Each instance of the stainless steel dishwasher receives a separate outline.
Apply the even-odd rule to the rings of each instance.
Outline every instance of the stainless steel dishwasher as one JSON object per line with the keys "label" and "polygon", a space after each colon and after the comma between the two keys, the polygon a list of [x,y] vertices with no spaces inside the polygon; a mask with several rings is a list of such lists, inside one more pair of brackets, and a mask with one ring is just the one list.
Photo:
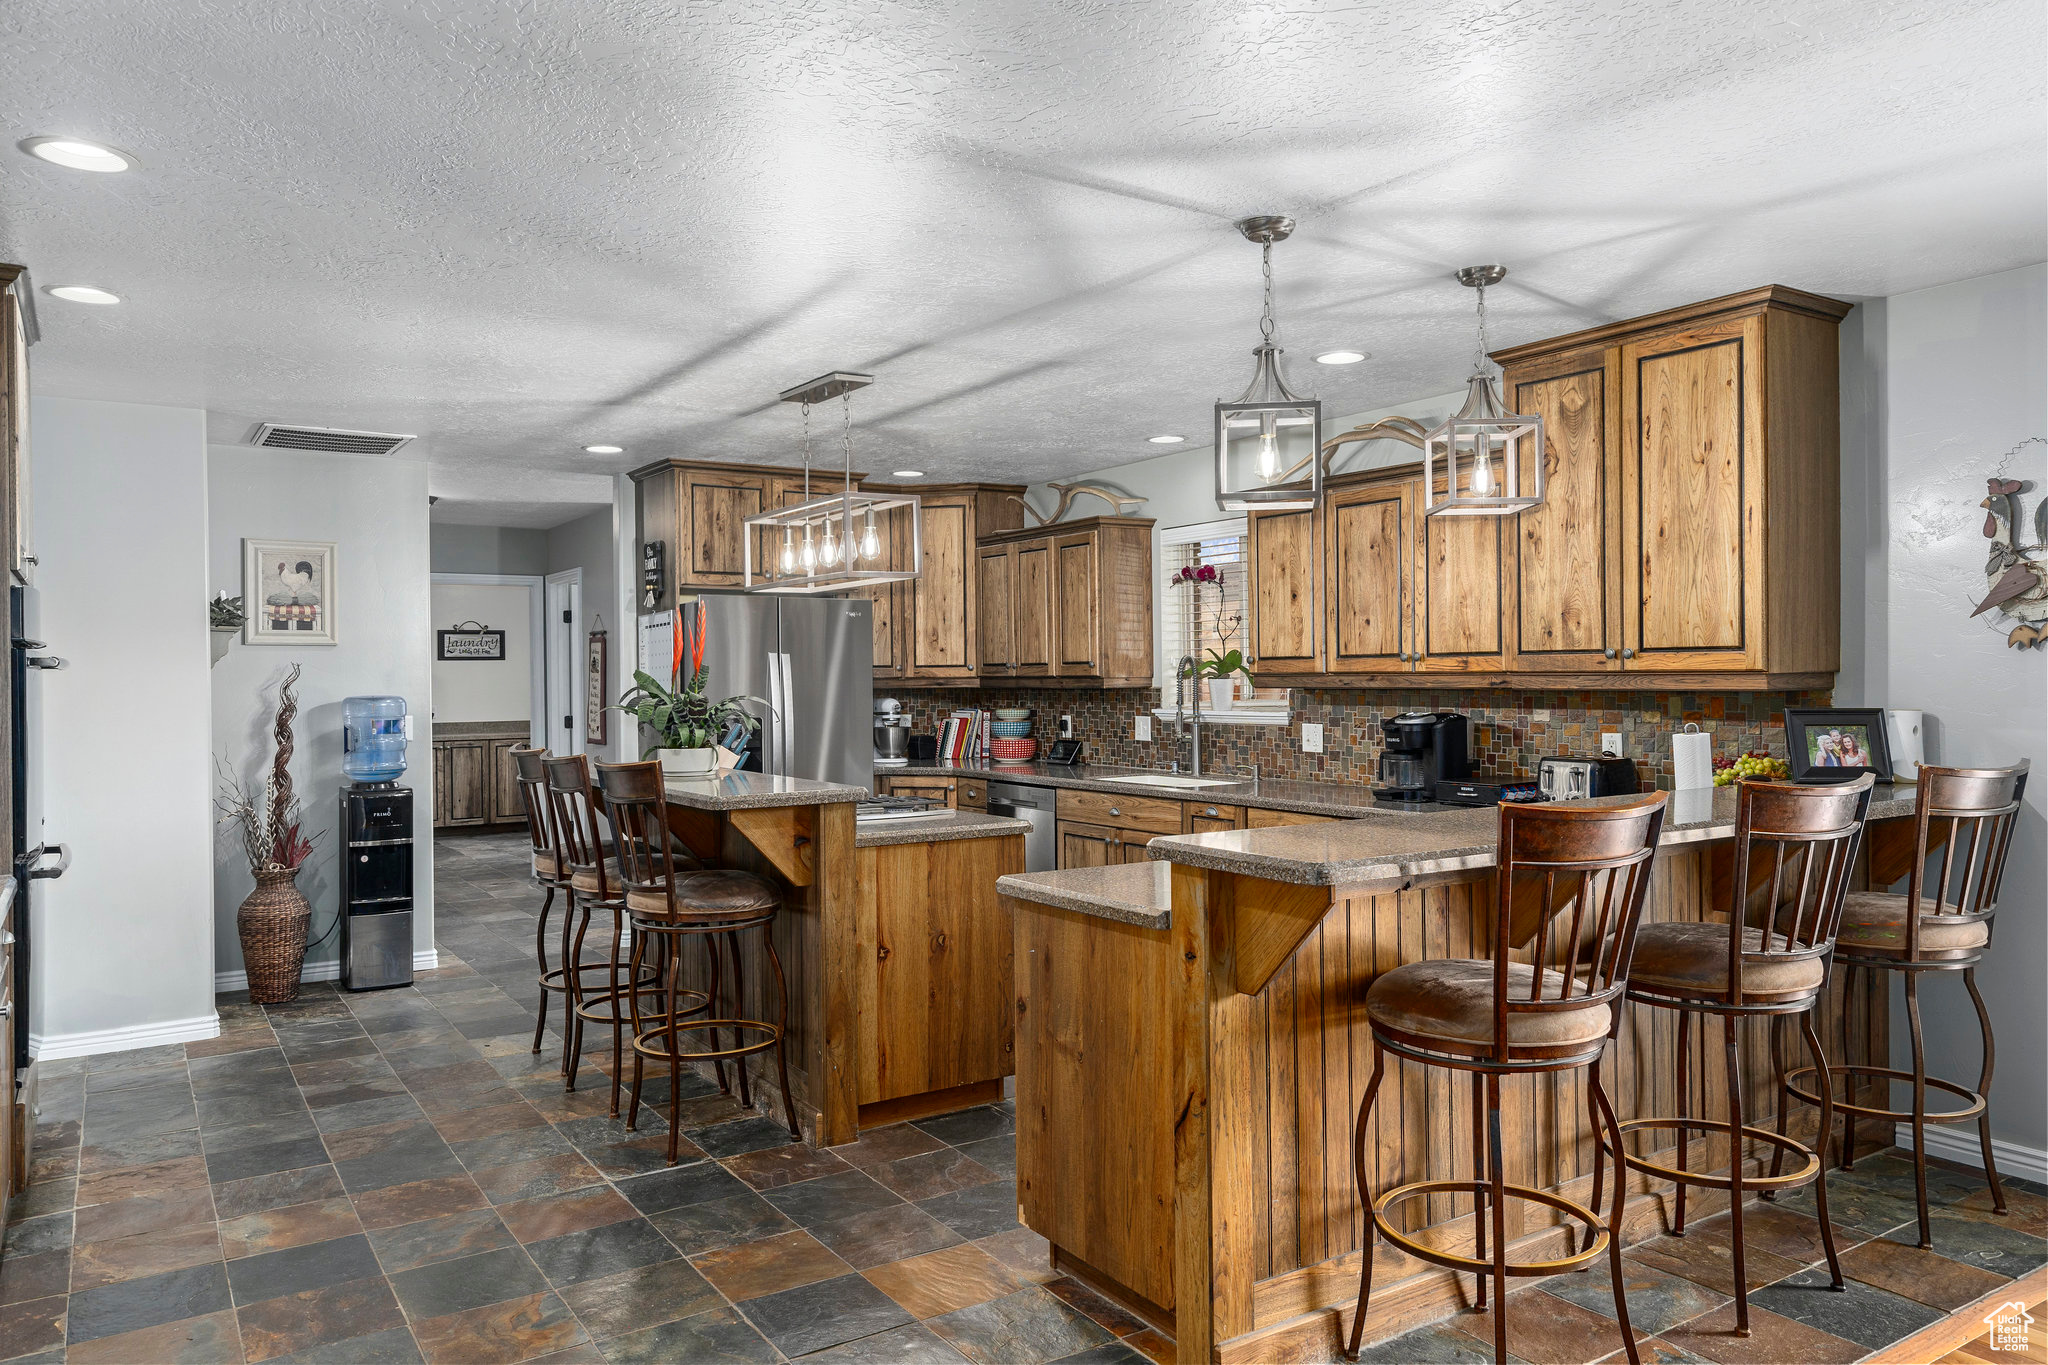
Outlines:
{"label": "stainless steel dishwasher", "polygon": [[1058,861],[1055,825],[1054,789],[991,781],[987,787],[987,812],[991,815],[1025,820],[1031,826],[1025,836],[1025,872],[1054,870]]}

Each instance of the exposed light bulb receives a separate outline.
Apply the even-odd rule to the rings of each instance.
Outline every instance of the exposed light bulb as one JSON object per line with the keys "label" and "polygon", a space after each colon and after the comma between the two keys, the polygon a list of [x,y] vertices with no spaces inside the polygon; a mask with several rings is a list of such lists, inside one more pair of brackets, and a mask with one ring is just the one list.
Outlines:
{"label": "exposed light bulb", "polygon": [[1277,433],[1272,424],[1272,420],[1269,416],[1262,419],[1257,451],[1257,474],[1263,482],[1271,484],[1279,478],[1281,471],[1280,455],[1277,444]]}
{"label": "exposed light bulb", "polygon": [[816,548],[814,544],[810,524],[804,526],[804,535],[799,557],[799,562],[805,575],[815,574],[818,558]]}
{"label": "exposed light bulb", "polygon": [[783,543],[779,558],[779,570],[784,575],[791,575],[796,571],[797,561],[792,529],[785,526]]}
{"label": "exposed light bulb", "polygon": [[858,544],[858,553],[863,560],[879,559],[880,551],[879,539],[874,521],[873,511],[871,509],[866,514],[864,528]]}
{"label": "exposed light bulb", "polygon": [[819,552],[821,561],[826,568],[836,567],[839,561],[842,547],[840,541],[834,532],[832,519],[828,516],[824,522],[823,533]]}

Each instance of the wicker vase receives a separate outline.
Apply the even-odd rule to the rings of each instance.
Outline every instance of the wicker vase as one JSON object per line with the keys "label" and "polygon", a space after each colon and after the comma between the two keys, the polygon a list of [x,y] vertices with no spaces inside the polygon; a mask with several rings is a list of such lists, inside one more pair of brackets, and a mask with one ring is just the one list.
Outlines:
{"label": "wicker vase", "polygon": [[237,925],[252,1003],[279,1004],[296,1000],[306,948],[311,905],[295,886],[296,871],[273,870],[256,873],[257,885],[238,910]]}

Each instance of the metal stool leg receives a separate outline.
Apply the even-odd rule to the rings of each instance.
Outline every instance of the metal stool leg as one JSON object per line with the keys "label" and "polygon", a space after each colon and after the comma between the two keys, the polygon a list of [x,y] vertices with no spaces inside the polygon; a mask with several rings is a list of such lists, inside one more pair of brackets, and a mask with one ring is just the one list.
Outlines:
{"label": "metal stool leg", "polygon": [[1377,1240],[1377,1225],[1373,1211],[1373,1197],[1366,1164],[1365,1146],[1367,1129],[1385,1069],[1385,1058],[1376,1040],[1373,1046],[1374,1065],[1354,1129],[1354,1171],[1363,1220],[1360,1284],[1348,1346],[1344,1353],[1346,1359],[1355,1361],[1359,1353],[1372,1284],[1374,1256]]}
{"label": "metal stool leg", "polygon": [[[732,956],[733,988],[736,1016],[746,1014],[746,1003],[742,959],[736,931],[728,931],[725,936],[727,947]],[[743,1057],[735,1058],[740,1102],[743,1108],[752,1109],[747,1060]]]}
{"label": "metal stool leg", "polygon": [[[1615,1300],[1618,1323],[1630,1365],[1640,1365],[1640,1358],[1628,1311],[1622,1257],[1623,1228],[1626,1202],[1625,1175],[1622,1153],[1622,1134],[1601,1080],[1600,1060],[1596,1059],[1590,1070],[1589,1090],[1614,1141],[1615,1188],[1609,1226],[1610,1277]],[[1599,1202],[1597,1194],[1591,1206],[1597,1212]],[[1596,1180],[1599,1164],[1597,1152],[1595,1158]],[[1594,1132],[1600,1131],[1596,1120]]]}
{"label": "metal stool leg", "polygon": [[1489,1072],[1486,1077],[1486,1089],[1489,1172],[1492,1204],[1494,1278],[1497,1301],[1494,1307],[1496,1362],[1508,1360],[1506,1317],[1507,1262],[1505,1216],[1506,1180],[1500,1117],[1500,1076]]}
{"label": "metal stool leg", "polygon": [[[629,979],[636,984],[630,996],[629,1009],[633,1037],[637,1041],[642,1032],[637,984],[641,978],[641,968],[644,957],[647,935],[644,931],[635,934],[632,953],[629,963]],[[633,1050],[632,1066],[633,1070],[626,1126],[627,1131],[637,1131],[637,1117],[641,1102],[643,1083],[643,1057],[637,1045]],[[668,1008],[674,1009],[672,996]],[[616,1014],[616,999],[613,1008]]]}
{"label": "metal stool leg", "polygon": [[[678,1012],[672,1005],[667,1016],[667,1052],[669,1088],[668,1119],[667,1164],[672,1167],[678,1160],[680,1088],[679,1084],[680,1054],[677,1034]],[[670,964],[669,989],[672,1002],[680,985],[680,953],[676,953]],[[713,998],[715,1012],[715,985]]]}
{"label": "metal stool leg", "polygon": [[1750,1333],[1747,1298],[1743,1225],[1743,1112],[1738,1038],[1739,1024],[1735,1014],[1724,1015],[1724,1045],[1728,1099],[1730,1202],[1736,1320],[1735,1335],[1746,1338]]}
{"label": "metal stool leg", "polygon": [[[1608,1155],[1599,1108],[1600,1095],[1595,1087],[1589,1084],[1586,1097],[1588,1128],[1596,1147],[1593,1160],[1593,1177],[1592,1196],[1587,1206],[1597,1211],[1602,1202],[1605,1168],[1601,1159]],[[1593,1244],[1596,1233],[1588,1228],[1577,1250],[1589,1250]],[[1617,1164],[1617,1183],[1621,1186],[1623,1168]],[[1616,1152],[1616,1160],[1620,1161],[1620,1153]],[[1595,1068],[1597,1080],[1597,1062]]]}
{"label": "metal stool leg", "polygon": [[565,974],[565,984],[572,982],[569,1036],[565,1045],[565,1090],[574,1091],[578,1077],[584,1034],[581,957],[590,919],[588,906],[572,891],[568,896],[577,925],[573,946],[565,965],[573,969]]}
{"label": "metal stool leg", "polygon": [[[1784,1015],[1773,1015],[1770,1021],[1770,1044],[1776,1090],[1776,1131],[1780,1137],[1786,1137],[1791,1097],[1786,1080],[1788,1069],[1785,1063],[1783,1037],[1788,1018]],[[1774,1147],[1769,1175],[1775,1178],[1781,1174],[1785,1147]],[[1818,1146],[1824,1157],[1829,1130],[1824,1121]],[[1763,1191],[1764,1200],[1775,1202],[1778,1193],[1774,1188]]]}
{"label": "metal stool leg", "polygon": [[[1689,1064],[1691,1011],[1680,1010],[1678,1022],[1677,1073],[1676,1099],[1678,1116],[1682,1119],[1689,1117]],[[1687,1184],[1679,1182],[1675,1194],[1675,1214],[1671,1235],[1684,1237],[1686,1224]],[[1689,1146],[1688,1129],[1682,1125],[1677,1130],[1678,1155],[1677,1170],[1688,1170]]]}
{"label": "metal stool leg", "polygon": [[[617,1118],[621,1095],[621,1074],[623,1070],[622,1037],[625,1021],[618,1008],[620,1002],[619,955],[624,936],[624,910],[614,909],[614,923],[609,958],[610,1005],[613,1061],[610,1090],[610,1117]],[[637,1000],[637,988],[634,993]]]}
{"label": "metal stool leg", "polygon": [[1922,1026],[1918,993],[1920,972],[1910,970],[1906,974],[1905,989],[1913,1062],[1913,1079],[1912,1122],[1916,1192],[1920,1249],[1932,1249],[1931,1227],[1926,1178],[1925,1133],[1926,1097],[1926,1074]]}
{"label": "metal stool leg", "polygon": [[[1815,1146],[1821,1158],[1816,1183],[1816,1208],[1833,1290],[1840,1292],[1846,1289],[1834,1240],[1827,1199],[1825,1154],[1833,1117],[1832,1078],[1821,1042],[1812,1020],[1812,1011],[1801,1013],[1801,1028],[1818,1074],[1818,1092],[1822,1100],[1820,1107],[1820,1131]],[[1779,1132],[1783,1131],[1783,1113],[1781,1108]]]}
{"label": "metal stool leg", "polygon": [[1995,1045],[1992,1027],[1985,1004],[1974,979],[1975,964],[1963,970],[1963,980],[1972,999],[1979,1019],[1982,1038],[1982,1064],[1977,1092],[1986,1106],[1977,1119],[1984,1169],[1993,1199],[1994,1213],[2004,1216],[2007,1212],[2005,1194],[1994,1164],[1989,1117],[1989,1095],[1995,1060]]}
{"label": "metal stool leg", "polygon": [[[535,946],[539,972],[543,978],[548,971],[545,954],[546,932],[549,915],[556,889],[551,885],[546,888],[546,893],[537,923]],[[540,1053],[548,1007],[549,990],[543,984],[538,1005],[535,1032],[531,1051],[535,1054]]]}
{"label": "metal stool leg", "polygon": [[[1485,1119],[1484,1076],[1476,1070],[1472,1074],[1472,1148],[1475,1185],[1483,1185],[1487,1178],[1485,1163]],[[1475,1255],[1484,1260],[1488,1255],[1486,1222],[1489,1203],[1486,1193],[1482,1190],[1475,1192],[1474,1218],[1475,1222]],[[1480,1310],[1487,1306],[1487,1280],[1485,1274],[1475,1274],[1476,1294],[1475,1303]]]}

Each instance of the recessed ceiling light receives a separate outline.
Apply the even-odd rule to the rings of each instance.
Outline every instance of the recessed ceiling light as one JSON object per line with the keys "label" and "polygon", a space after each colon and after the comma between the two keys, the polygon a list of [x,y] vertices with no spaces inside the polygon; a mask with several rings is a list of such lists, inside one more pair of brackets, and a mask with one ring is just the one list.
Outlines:
{"label": "recessed ceiling light", "polygon": [[1147,438],[1148,443],[1164,445],[1182,443],[1186,439],[1183,435],[1163,434]]}
{"label": "recessed ceiling light", "polygon": [[1354,350],[1336,350],[1317,355],[1315,359],[1317,363],[1327,365],[1346,365],[1358,363],[1369,358],[1367,353]]}
{"label": "recessed ceiling light", "polygon": [[623,453],[623,447],[609,444],[595,444],[582,447],[586,453],[605,455]]}
{"label": "recessed ceiling light", "polygon": [[96,305],[113,305],[121,302],[121,297],[107,290],[85,285],[46,286],[44,291],[57,298],[72,302]]}
{"label": "recessed ceiling light", "polygon": [[44,160],[72,169],[104,173],[122,172],[135,168],[140,162],[131,154],[109,146],[63,136],[38,136],[23,140],[19,145],[25,152]]}
{"label": "recessed ceiling light", "polygon": [[907,470],[893,470],[891,476],[896,478],[911,479],[924,477],[925,472],[920,470]]}

